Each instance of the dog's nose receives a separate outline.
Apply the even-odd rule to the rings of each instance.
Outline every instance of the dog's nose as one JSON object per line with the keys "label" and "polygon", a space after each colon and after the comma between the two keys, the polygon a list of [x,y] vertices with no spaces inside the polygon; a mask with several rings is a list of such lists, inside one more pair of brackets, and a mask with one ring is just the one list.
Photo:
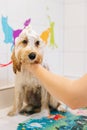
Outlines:
{"label": "dog's nose", "polygon": [[28,55],[29,59],[34,60],[36,58],[36,54],[33,52],[32,52]]}

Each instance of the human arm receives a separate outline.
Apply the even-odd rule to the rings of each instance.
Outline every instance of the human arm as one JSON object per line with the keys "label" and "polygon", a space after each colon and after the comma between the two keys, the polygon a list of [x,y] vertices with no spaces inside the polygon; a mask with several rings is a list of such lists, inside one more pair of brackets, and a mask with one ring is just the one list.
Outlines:
{"label": "human arm", "polygon": [[32,65],[27,65],[27,69],[33,73],[40,81],[51,95],[53,95],[56,99],[60,100],[70,107],[74,109],[78,108],[85,107],[87,106],[87,74],[80,78],[76,80],[72,80],[64,77],[62,76],[57,75],[49,71],[44,68],[39,64],[36,64]]}

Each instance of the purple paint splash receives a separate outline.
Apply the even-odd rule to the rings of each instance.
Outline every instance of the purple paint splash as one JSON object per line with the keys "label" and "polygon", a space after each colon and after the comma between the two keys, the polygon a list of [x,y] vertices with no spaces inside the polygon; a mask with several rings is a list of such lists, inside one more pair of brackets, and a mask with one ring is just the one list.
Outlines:
{"label": "purple paint splash", "polygon": [[25,21],[24,25],[25,27],[29,25],[31,21],[31,19],[29,19]]}
{"label": "purple paint splash", "polygon": [[24,28],[22,29],[13,30],[13,35],[14,43],[15,45],[15,40],[23,30],[23,29],[29,25],[31,21],[30,17],[29,19],[24,22]]}

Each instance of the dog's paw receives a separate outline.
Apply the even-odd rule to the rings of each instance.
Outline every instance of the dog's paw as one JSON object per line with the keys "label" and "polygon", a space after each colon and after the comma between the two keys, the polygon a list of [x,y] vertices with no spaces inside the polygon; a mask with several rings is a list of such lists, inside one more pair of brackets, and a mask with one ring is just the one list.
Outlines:
{"label": "dog's paw", "polygon": [[57,110],[62,112],[66,112],[66,110],[65,106],[61,105],[59,106],[58,106]]}
{"label": "dog's paw", "polygon": [[9,116],[13,116],[17,114],[15,111],[10,111],[10,113],[9,111],[7,115]]}
{"label": "dog's paw", "polygon": [[22,112],[28,112],[33,111],[33,106],[27,105],[25,107],[24,106],[20,112],[24,113]]}
{"label": "dog's paw", "polygon": [[45,109],[41,110],[41,113],[45,116],[49,116],[50,114],[50,110],[48,109]]}

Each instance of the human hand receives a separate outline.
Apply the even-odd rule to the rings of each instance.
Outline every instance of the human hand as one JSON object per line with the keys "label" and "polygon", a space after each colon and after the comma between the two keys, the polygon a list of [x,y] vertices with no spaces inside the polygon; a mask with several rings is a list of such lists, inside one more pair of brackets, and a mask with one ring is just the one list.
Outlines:
{"label": "human hand", "polygon": [[41,64],[35,64],[31,63],[33,64],[27,63],[29,64],[24,64],[24,68],[25,68],[30,72],[34,74],[35,74],[35,71],[36,73],[38,66]]}

